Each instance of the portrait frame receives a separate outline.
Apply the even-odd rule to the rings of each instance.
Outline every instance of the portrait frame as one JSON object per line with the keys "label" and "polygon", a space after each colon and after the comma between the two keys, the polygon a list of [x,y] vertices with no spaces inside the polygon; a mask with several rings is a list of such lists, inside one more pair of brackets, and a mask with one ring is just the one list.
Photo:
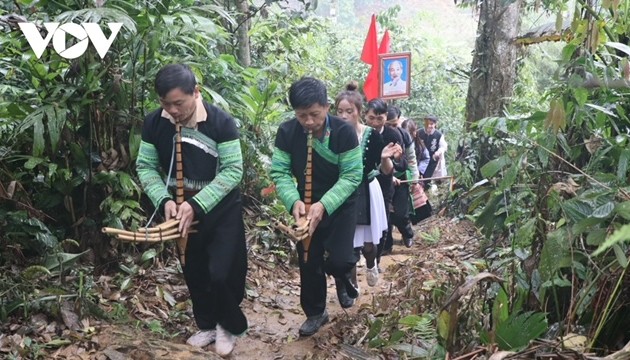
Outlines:
{"label": "portrait frame", "polygon": [[[392,99],[407,98],[410,96],[411,74],[411,52],[403,52],[397,53],[379,54],[380,73],[379,76],[379,97],[386,100]],[[400,67],[400,78],[396,81],[394,81],[389,69],[392,65],[395,67]],[[393,70],[394,75],[397,70]]]}

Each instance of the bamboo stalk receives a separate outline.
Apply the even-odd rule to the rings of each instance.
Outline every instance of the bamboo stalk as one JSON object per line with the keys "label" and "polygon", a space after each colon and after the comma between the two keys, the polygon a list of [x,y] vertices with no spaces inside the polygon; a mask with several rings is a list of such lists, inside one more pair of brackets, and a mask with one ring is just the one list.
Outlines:
{"label": "bamboo stalk", "polygon": [[[312,146],[313,136],[312,131],[309,131],[307,137],[307,154],[305,174],[305,190],[304,197],[305,211],[307,215],[308,215],[312,201]],[[304,263],[308,263],[308,254],[311,240],[311,236],[307,236],[302,240],[303,249],[303,253]],[[308,235],[308,229],[307,232]]]}
{"label": "bamboo stalk", "polygon": [[455,177],[451,176],[443,176],[439,177],[436,177],[424,178],[413,180],[402,180],[398,182],[400,183],[417,183],[426,181],[437,180],[451,179],[451,180]]}

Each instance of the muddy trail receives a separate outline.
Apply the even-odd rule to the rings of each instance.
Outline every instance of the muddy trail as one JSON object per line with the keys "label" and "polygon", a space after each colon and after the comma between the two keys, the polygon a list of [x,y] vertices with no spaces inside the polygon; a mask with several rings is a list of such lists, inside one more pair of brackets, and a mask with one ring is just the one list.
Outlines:
{"label": "muddy trail", "polygon": [[[440,282],[450,281],[461,272],[462,262],[473,257],[478,248],[479,238],[473,225],[469,222],[434,216],[415,227],[416,237],[413,247],[406,248],[396,239],[393,253],[382,258],[380,280],[375,287],[368,287],[365,278],[365,266],[358,268],[360,296],[352,308],[344,310],[339,306],[332,277],[328,281],[328,310],[331,320],[313,337],[299,338],[298,329],[305,319],[299,304],[299,276],[297,267],[288,265],[276,266],[268,259],[250,256],[246,297],[242,305],[250,326],[246,336],[238,338],[232,359],[317,359],[398,358],[396,348],[384,346],[369,348],[370,340],[374,338],[370,325],[374,320],[396,311],[405,314],[421,314],[424,310],[422,304],[430,300],[431,292]],[[172,265],[148,269],[129,291],[122,293],[106,286],[111,279],[104,277],[95,284],[102,289],[101,308],[110,314],[127,310],[127,320],[116,323],[95,320],[90,318],[79,321],[73,311],[62,312],[63,323],[41,316],[33,316],[27,326],[35,330],[28,336],[48,345],[42,349],[46,358],[59,359],[220,359],[213,351],[213,345],[200,349],[185,345],[186,338],[196,330],[182,277]],[[19,335],[21,324],[13,324],[13,335],[4,337],[0,342],[0,350],[24,343],[26,337]],[[66,339],[55,342],[55,338]]]}

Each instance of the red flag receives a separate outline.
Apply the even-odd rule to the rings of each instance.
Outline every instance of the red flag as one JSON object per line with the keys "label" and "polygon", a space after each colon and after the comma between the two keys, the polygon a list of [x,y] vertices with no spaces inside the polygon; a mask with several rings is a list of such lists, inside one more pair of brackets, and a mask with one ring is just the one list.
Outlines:
{"label": "red flag", "polygon": [[361,59],[364,62],[371,65],[376,65],[378,61],[378,46],[376,24],[376,15],[372,14],[371,22],[367,36],[362,50]]}
{"label": "red flag", "polygon": [[379,62],[378,55],[378,43],[376,25],[376,15],[373,13],[369,29],[362,51],[361,60],[364,62],[371,65],[371,68],[365,81],[364,86],[364,91],[367,101],[378,97],[379,92],[378,71],[379,68],[378,63]]}
{"label": "red flag", "polygon": [[389,30],[386,30],[381,41],[378,51],[379,54],[386,54],[391,52],[391,45],[390,41]]}
{"label": "red flag", "polygon": [[364,88],[363,88],[365,96],[368,101],[379,97],[379,65],[372,65],[367,77],[364,83]]}

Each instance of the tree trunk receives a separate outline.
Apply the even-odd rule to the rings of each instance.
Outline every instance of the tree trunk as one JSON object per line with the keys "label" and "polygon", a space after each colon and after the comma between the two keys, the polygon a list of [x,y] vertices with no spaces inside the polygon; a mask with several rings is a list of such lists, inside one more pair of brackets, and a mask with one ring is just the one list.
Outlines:
{"label": "tree trunk", "polygon": [[238,58],[239,62],[242,66],[247,67],[251,65],[250,46],[250,42],[249,38],[248,33],[250,26],[249,11],[249,7],[248,0],[236,0],[239,15],[237,19],[239,26],[237,30],[238,52]]}
{"label": "tree trunk", "polygon": [[466,105],[466,130],[470,130],[472,123],[485,117],[500,116],[511,98],[516,75],[517,46],[514,41],[518,35],[520,27],[520,12],[521,0],[515,0],[506,4],[506,0],[484,0],[481,4],[477,34]]}

